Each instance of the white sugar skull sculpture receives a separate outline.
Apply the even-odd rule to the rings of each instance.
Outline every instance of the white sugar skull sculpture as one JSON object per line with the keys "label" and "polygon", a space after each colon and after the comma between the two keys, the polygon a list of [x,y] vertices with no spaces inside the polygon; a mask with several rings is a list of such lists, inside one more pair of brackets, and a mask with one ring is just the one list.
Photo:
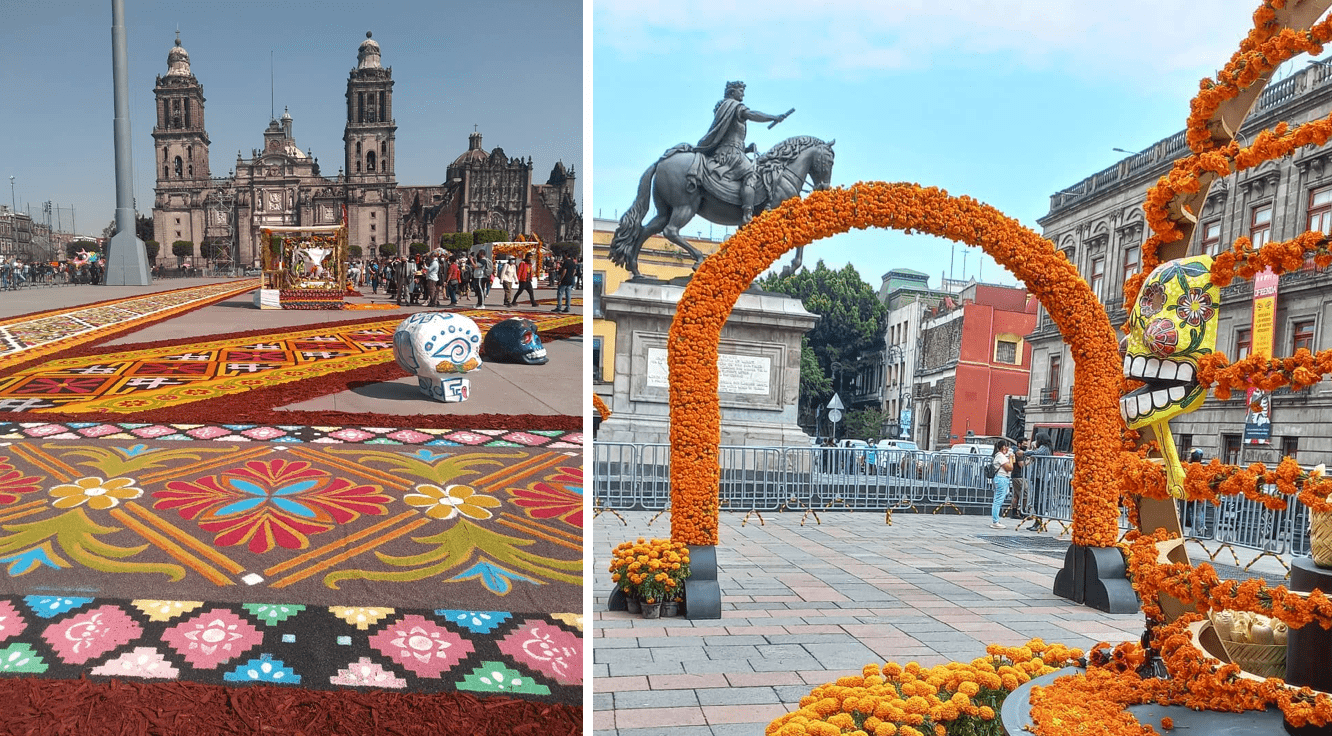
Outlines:
{"label": "white sugar skull sculpture", "polygon": [[394,356],[397,363],[406,371],[417,376],[420,390],[431,398],[441,402],[452,403],[466,401],[470,392],[470,381],[462,375],[480,367],[482,363],[479,354],[482,338],[481,330],[472,319],[458,314],[439,312],[422,312],[409,317],[398,326],[394,334]]}

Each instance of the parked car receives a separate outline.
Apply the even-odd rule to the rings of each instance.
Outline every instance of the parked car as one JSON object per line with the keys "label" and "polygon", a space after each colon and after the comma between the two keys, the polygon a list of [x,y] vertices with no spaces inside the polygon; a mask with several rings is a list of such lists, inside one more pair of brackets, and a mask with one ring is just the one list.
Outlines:
{"label": "parked car", "polygon": [[891,439],[880,439],[875,446],[881,449],[902,450],[919,451],[919,446],[915,442],[907,440]]}
{"label": "parked car", "polygon": [[[914,464],[917,477],[924,472],[924,459],[920,456],[909,454],[919,452],[919,446],[914,442],[908,440],[892,439],[881,439],[876,444],[876,448],[885,452],[877,453],[876,462],[882,472],[890,472],[895,475],[907,476],[913,464],[912,457],[916,457]],[[899,458],[894,462],[893,457]]]}
{"label": "parked car", "polygon": [[984,443],[960,443],[950,447],[947,451],[951,453],[980,455],[990,457],[994,456],[995,450],[995,445]]}

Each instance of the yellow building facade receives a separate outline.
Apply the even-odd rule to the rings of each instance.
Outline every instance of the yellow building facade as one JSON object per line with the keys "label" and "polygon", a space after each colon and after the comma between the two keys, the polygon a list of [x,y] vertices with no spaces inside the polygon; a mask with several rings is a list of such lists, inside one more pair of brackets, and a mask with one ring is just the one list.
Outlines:
{"label": "yellow building facade", "polygon": [[[615,292],[623,282],[631,277],[631,273],[609,261],[609,246],[618,221],[598,218],[593,221],[593,297],[592,304],[593,326],[593,374],[594,390],[610,405],[615,364],[616,324],[603,317],[602,296]],[[694,263],[690,256],[658,235],[648,239],[639,253],[639,268],[643,275],[666,280],[692,275]],[[688,242],[707,256],[716,252],[723,241],[699,237],[685,237]]]}

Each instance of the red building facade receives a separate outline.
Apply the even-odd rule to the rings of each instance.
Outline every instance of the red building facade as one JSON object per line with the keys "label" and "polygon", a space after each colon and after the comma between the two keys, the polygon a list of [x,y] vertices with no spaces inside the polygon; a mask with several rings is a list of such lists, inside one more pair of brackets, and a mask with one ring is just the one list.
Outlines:
{"label": "red building facade", "polygon": [[1034,330],[1038,301],[1023,288],[973,283],[928,315],[922,326],[920,361],[913,392],[917,418],[916,436],[925,449],[943,449],[965,440],[969,433],[976,436],[1004,434],[1005,397],[1027,395],[1031,361],[1030,349],[1023,338]]}

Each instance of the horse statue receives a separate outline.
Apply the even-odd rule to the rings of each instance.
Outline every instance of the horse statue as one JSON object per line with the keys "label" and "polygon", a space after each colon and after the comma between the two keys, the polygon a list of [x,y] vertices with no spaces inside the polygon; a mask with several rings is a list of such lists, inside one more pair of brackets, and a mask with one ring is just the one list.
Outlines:
{"label": "horse statue", "polygon": [[[718,225],[734,226],[742,223],[738,182],[726,180],[715,182],[703,175],[702,156],[686,143],[666,151],[641,177],[636,200],[621,219],[609,248],[610,260],[640,278],[638,256],[644,241],[658,233],[694,257],[695,269],[704,257],[680,235],[680,231],[696,214]],[[755,164],[758,173],[754,213],[774,208],[787,199],[800,195],[808,177],[815,191],[829,188],[834,158],[833,141],[825,142],[812,136],[796,136],[780,142],[758,158]],[[643,218],[647,215],[649,192],[658,214],[644,225]],[[800,267],[802,247],[792,263],[782,271],[784,277]]]}

